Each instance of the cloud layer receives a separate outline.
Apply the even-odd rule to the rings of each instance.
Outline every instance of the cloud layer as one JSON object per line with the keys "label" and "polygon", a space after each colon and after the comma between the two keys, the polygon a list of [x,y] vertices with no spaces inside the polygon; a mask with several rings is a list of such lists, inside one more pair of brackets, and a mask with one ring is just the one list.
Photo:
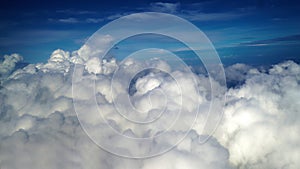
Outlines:
{"label": "cloud layer", "polygon": [[[192,169],[207,168],[212,169],[225,168],[283,168],[294,169],[299,168],[300,119],[299,115],[300,101],[300,66],[292,61],[288,61],[278,64],[267,70],[261,70],[242,64],[237,64],[226,68],[227,77],[235,84],[234,88],[226,89],[213,80],[203,75],[197,75],[183,69],[175,69],[170,65],[159,58],[143,62],[131,58],[119,64],[115,59],[103,60],[97,58],[85,59],[86,50],[82,49],[71,53],[61,50],[55,50],[46,64],[31,64],[21,69],[15,70],[16,63],[22,60],[20,55],[7,55],[0,65],[1,76],[0,103],[0,168],[8,169],[29,168],[87,168],[116,169],[120,168],[165,169],[187,168]],[[172,147],[177,139],[185,136],[189,122],[194,116],[198,103],[200,111],[198,120],[182,142],[166,153],[149,159],[131,159],[118,157],[99,148],[83,131],[74,109],[74,102],[78,103],[75,109],[85,110],[82,116],[87,122],[95,138],[101,139],[100,133],[106,135],[110,135],[109,139],[103,140],[103,144],[114,147],[115,152],[124,152],[122,154],[158,152],[166,147]],[[216,95],[226,92],[227,100],[224,110],[224,117],[214,135],[205,143],[200,142],[210,134],[203,131],[206,114],[211,98],[210,84],[220,87]],[[112,129],[128,137],[136,137],[147,138],[163,132],[163,136],[158,138],[153,142],[136,145],[129,141],[122,142],[117,135],[109,132]],[[140,68],[152,66],[164,71],[147,71],[136,78],[135,82],[124,85],[121,78],[130,77]],[[161,117],[150,126],[135,125],[120,117],[117,111],[124,113],[127,117],[150,121]],[[75,64],[82,67],[81,79],[77,81],[76,95],[72,95],[72,78]],[[121,107],[127,104],[124,100],[130,84],[136,86],[129,100],[136,110],[128,111],[129,107]],[[93,113],[95,109],[89,100],[95,100],[106,123]],[[116,69],[122,72],[111,89],[111,80]],[[171,129],[167,130],[174,121],[179,121]],[[180,120],[176,119],[178,112],[182,112]],[[131,112],[143,112],[139,117]],[[92,94],[88,91],[96,84]],[[158,114],[165,110],[162,116]]]}

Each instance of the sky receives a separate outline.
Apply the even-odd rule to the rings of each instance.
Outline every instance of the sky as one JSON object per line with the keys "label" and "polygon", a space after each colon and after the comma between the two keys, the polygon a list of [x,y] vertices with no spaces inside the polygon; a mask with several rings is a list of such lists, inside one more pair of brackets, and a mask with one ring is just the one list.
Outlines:
{"label": "sky", "polygon": [[232,64],[238,62],[252,64],[272,64],[289,59],[299,62],[300,46],[300,13],[298,12],[300,8],[300,2],[294,1],[260,0],[252,1],[222,1],[218,0],[210,1],[163,1],[165,2],[140,0],[132,1],[82,1],[78,2],[70,1],[40,1],[30,0],[26,1],[8,0],[0,1],[0,56],[7,54],[18,53],[24,57],[24,62],[31,63],[46,62],[53,50],[60,48],[64,50],[71,51],[78,50],[91,35],[100,28],[107,23],[122,16],[139,12],[163,12],[173,14],[188,20],[194,24],[207,35],[215,46],[224,64]]}

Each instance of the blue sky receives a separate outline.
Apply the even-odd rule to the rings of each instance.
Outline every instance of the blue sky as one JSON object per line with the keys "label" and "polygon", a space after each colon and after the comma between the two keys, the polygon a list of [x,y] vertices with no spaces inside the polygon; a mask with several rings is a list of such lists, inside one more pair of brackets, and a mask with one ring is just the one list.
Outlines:
{"label": "blue sky", "polygon": [[25,61],[30,63],[45,62],[48,58],[53,50],[58,48],[70,51],[78,49],[85,41],[90,36],[102,26],[111,21],[121,16],[138,12],[147,12],[151,11],[171,13],[184,18],[190,21],[200,28],[211,40],[215,46],[223,62],[228,63],[244,62],[252,64],[269,63],[274,63],[288,59],[300,61],[300,2],[294,1],[257,0],[255,1],[222,1],[218,0],[212,1],[148,1],[143,0],[129,1],[87,1],[77,2],[68,0],[63,2],[39,1],[30,0],[28,1],[3,0],[0,5],[0,55],[15,53],[19,53],[24,57]]}

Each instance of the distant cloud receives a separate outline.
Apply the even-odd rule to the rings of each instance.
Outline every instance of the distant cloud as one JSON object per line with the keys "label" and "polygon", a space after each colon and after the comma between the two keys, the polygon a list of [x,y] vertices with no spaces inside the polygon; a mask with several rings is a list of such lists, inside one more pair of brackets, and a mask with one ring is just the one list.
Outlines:
{"label": "distant cloud", "polygon": [[67,23],[79,23],[79,20],[75,18],[71,18],[73,17],[69,18],[58,19],[58,22]]}
{"label": "distant cloud", "polygon": [[[240,18],[246,15],[246,13],[242,13],[241,11],[236,11],[216,12],[205,12],[203,9],[203,5],[212,4],[210,3],[203,3],[189,4],[185,4],[183,9],[179,2],[175,3],[169,3],[157,2],[155,3],[151,3],[150,6],[149,10],[156,12],[164,12],[174,14],[184,18],[191,21],[222,21],[231,20],[235,19]],[[196,5],[199,8],[195,8]]]}
{"label": "distant cloud", "polygon": [[100,23],[106,21],[110,21],[121,17],[129,14],[131,13],[119,13],[111,15],[110,15],[103,17],[86,17],[88,18],[80,17],[76,18],[72,17],[68,18],[62,18],[58,19],[50,18],[47,20],[50,22],[69,24],[95,24]]}
{"label": "distant cloud", "polygon": [[242,17],[246,15],[244,14],[232,12],[210,13],[205,13],[198,11],[186,11],[179,14],[179,15],[184,18],[191,21],[224,21],[237,19]]}
{"label": "distant cloud", "polygon": [[77,18],[71,17],[69,18],[65,18],[57,19],[49,18],[48,21],[53,22],[57,22],[67,24],[91,24],[100,23],[106,20],[106,18]]}
{"label": "distant cloud", "polygon": [[178,11],[180,7],[180,3],[172,3],[158,2],[154,2],[156,3],[151,3],[150,6],[150,10],[158,12],[162,12],[173,13],[177,12],[177,9]]}
{"label": "distant cloud", "polygon": [[[148,11],[157,12],[168,13],[173,14],[191,21],[200,21],[198,22],[207,21],[225,21],[237,19],[245,16],[250,13],[238,11],[212,12],[208,12],[203,10],[203,5],[208,3],[185,4],[183,7],[178,1],[177,3],[165,2],[155,2],[149,4],[146,6],[138,8],[139,12],[150,12]],[[108,21],[113,20],[136,12],[138,11],[120,11],[113,14],[98,16],[97,18],[98,13],[94,11],[75,11],[69,9],[65,10],[58,10],[57,13],[63,13],[67,15],[71,15],[73,17],[66,18],[62,18],[56,19],[50,18],[49,21],[51,21],[69,24],[81,23],[84,24],[91,24],[100,23],[104,21]],[[195,6],[200,7],[195,9]]]}
{"label": "distant cloud", "polygon": [[97,23],[102,22],[105,20],[102,18],[87,18],[85,21],[88,23]]}
{"label": "distant cloud", "polygon": [[71,15],[86,15],[93,14],[97,14],[97,12],[95,11],[81,10],[77,11],[79,10],[64,9],[66,10],[58,10],[55,12],[59,13]]}
{"label": "distant cloud", "polygon": [[300,35],[298,34],[294,35],[293,35],[281,37],[269,39],[255,41],[243,43],[238,44],[241,46],[256,46],[273,45],[279,44],[294,43],[300,43]]}
{"label": "distant cloud", "polygon": [[128,15],[130,13],[118,13],[116,14],[110,15],[105,18],[108,20],[113,20],[121,17],[124,16]]}

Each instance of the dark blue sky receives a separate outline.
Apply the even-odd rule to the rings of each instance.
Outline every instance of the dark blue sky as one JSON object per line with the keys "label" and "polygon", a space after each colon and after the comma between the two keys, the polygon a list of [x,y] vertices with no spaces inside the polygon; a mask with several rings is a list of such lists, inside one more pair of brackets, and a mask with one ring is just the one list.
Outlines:
{"label": "dark blue sky", "polygon": [[300,2],[294,1],[259,0],[239,1],[224,1],[220,0],[210,1],[147,1],[143,0],[129,1],[84,1],[78,2],[69,0],[61,2],[41,1],[28,0],[28,1],[2,0],[0,6],[0,55],[15,53],[19,53],[24,57],[26,62],[45,62],[53,50],[59,48],[70,51],[78,49],[83,44],[85,40],[106,23],[121,16],[132,13],[153,11],[171,13],[187,19],[199,27],[211,40],[216,47],[223,61],[230,63],[243,62],[255,64],[264,62],[273,63],[287,59],[291,59],[299,61],[300,55]]}

